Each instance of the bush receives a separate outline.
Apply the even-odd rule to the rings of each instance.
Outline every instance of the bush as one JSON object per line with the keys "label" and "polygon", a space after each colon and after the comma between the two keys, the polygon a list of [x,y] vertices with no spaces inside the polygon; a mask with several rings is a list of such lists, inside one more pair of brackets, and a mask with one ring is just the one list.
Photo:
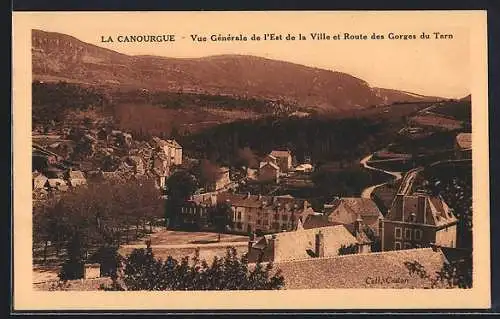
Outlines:
{"label": "bush", "polygon": [[199,250],[191,259],[187,256],[179,260],[169,256],[165,261],[155,258],[149,242],[146,249],[136,249],[124,260],[122,276],[113,280],[113,285],[101,288],[105,290],[224,290],[276,290],[284,288],[284,279],[279,270],[273,273],[273,263],[265,265],[258,263],[250,267],[245,255],[238,257],[235,247],[230,247],[224,257],[215,257],[211,264],[199,259]]}

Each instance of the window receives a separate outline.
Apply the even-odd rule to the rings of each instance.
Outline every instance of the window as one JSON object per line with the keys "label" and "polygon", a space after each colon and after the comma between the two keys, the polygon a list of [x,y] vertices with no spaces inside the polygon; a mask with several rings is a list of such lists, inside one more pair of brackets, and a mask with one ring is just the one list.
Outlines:
{"label": "window", "polygon": [[238,216],[237,219],[240,220],[242,219],[242,215],[241,212],[238,212],[237,215]]}
{"label": "window", "polygon": [[401,227],[395,227],[395,238],[398,239],[402,239],[402,231]]}
{"label": "window", "polygon": [[422,230],[418,229],[415,229],[414,239],[417,240],[421,240],[422,238]]}
{"label": "window", "polygon": [[412,247],[411,243],[407,242],[404,242],[404,246],[403,244],[404,249],[411,249]]}
{"label": "window", "polygon": [[394,249],[397,250],[401,250],[401,242],[397,241],[394,243]]}
{"label": "window", "polygon": [[412,238],[412,229],[408,228],[406,228],[405,231],[405,240],[411,240]]}

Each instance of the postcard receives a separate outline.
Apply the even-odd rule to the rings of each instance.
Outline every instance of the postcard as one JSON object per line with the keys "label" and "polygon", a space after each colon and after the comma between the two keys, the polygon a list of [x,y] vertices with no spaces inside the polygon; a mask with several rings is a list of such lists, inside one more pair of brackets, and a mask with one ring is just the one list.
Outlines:
{"label": "postcard", "polygon": [[488,105],[486,11],[322,11],[194,12],[13,12],[13,151],[14,193],[13,216],[13,309],[18,311],[115,310],[174,310],[429,309],[484,309],[490,307]]}

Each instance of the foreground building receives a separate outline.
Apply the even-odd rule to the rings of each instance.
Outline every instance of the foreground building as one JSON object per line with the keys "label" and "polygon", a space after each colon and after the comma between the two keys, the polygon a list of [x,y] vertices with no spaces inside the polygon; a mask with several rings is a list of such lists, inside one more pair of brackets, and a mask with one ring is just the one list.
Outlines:
{"label": "foreground building", "polygon": [[409,249],[429,246],[433,244],[445,247],[456,247],[457,235],[457,219],[451,210],[441,197],[418,194],[411,195],[397,194],[391,207],[383,222],[382,237],[382,250],[386,251],[391,250]]}
{"label": "foreground building", "polygon": [[[336,225],[310,229],[301,229],[294,231],[278,233],[270,235],[266,235],[257,239],[251,238],[249,242],[248,255],[247,255],[249,262],[264,261],[279,262],[277,261],[300,260],[310,258],[318,258],[334,256],[341,254],[341,247],[355,247],[364,245],[364,243],[359,241],[342,225]],[[362,247],[359,251],[363,251]]]}
{"label": "foreground building", "polygon": [[356,288],[377,288],[392,289],[431,288],[431,281],[427,278],[422,278],[415,274],[410,273],[404,262],[418,262],[423,266],[428,274],[434,274],[442,269],[443,265],[450,262],[446,251],[440,248],[422,248],[365,254],[354,254],[322,258],[307,258],[302,260],[282,261],[275,263],[275,268],[280,269],[285,279],[285,289],[321,289]]}

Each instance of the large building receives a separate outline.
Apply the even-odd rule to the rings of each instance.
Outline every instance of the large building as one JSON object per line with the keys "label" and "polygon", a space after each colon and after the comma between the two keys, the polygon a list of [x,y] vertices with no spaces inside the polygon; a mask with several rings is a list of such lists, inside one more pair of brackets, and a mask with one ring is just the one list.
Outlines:
{"label": "large building", "polygon": [[209,209],[216,203],[230,203],[233,212],[232,221],[232,231],[243,233],[247,233],[259,231],[266,233],[270,233],[297,229],[299,222],[304,220],[309,215],[315,213],[308,201],[287,196],[265,196],[245,194],[237,194],[226,192],[216,194],[212,193],[204,195],[195,195],[191,200],[186,203],[182,209],[183,220],[186,226],[193,225],[201,229],[207,227]]}
{"label": "large building", "polygon": [[290,151],[286,150],[274,150],[268,155],[270,155],[276,159],[276,163],[279,167],[282,173],[285,173],[291,170],[292,166],[292,157]]}
{"label": "large building", "polygon": [[450,209],[441,197],[415,193],[411,195],[397,194],[391,207],[383,222],[382,237],[382,251],[396,250],[416,248],[429,246],[433,244],[445,247],[456,247],[457,235],[456,225],[458,221]]}

